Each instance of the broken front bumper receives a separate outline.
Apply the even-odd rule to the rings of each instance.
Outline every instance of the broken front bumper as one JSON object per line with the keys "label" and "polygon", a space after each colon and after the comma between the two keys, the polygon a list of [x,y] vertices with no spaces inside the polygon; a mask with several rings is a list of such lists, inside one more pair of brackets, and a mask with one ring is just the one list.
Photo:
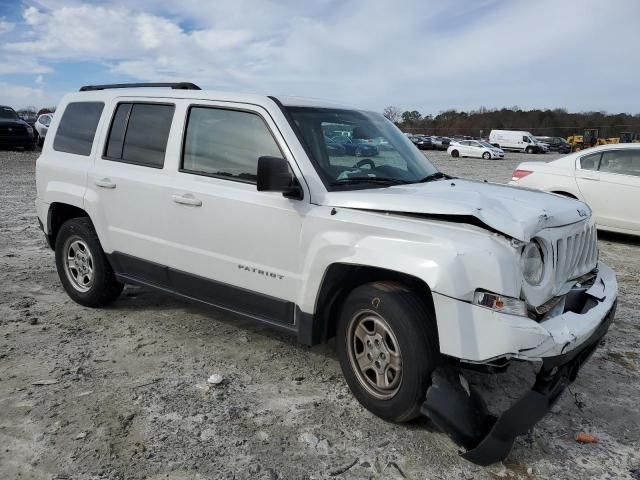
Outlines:
{"label": "broken front bumper", "polygon": [[592,354],[607,331],[615,316],[617,289],[613,273],[603,264],[593,288],[588,290],[589,301],[593,303],[585,314],[572,313],[559,315],[564,322],[549,320],[549,340],[526,354],[543,361],[533,388],[497,418],[490,414],[483,399],[476,389],[462,376],[461,370],[447,366],[436,369],[432,375],[432,383],[420,411],[467,451],[461,455],[466,459],[480,465],[488,465],[505,459],[509,453],[517,436],[524,434],[543,417],[559,398],[566,387],[575,380],[579,370]]}

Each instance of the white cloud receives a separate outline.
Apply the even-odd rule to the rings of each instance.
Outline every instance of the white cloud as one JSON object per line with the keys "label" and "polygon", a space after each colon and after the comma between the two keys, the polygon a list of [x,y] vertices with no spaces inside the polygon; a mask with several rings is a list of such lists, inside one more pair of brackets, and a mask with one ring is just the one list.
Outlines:
{"label": "white cloud", "polygon": [[5,17],[0,17],[0,35],[2,35],[9,32],[13,30],[15,26],[14,24],[8,21],[7,21]]}
{"label": "white cloud", "polygon": [[4,53],[0,47],[0,75],[19,74],[36,74],[49,73],[53,70],[49,67],[38,63],[37,59],[22,55],[8,54]]}
{"label": "white cloud", "polygon": [[39,75],[35,78],[34,82],[39,85],[40,85],[44,83],[44,79],[43,75]]}
{"label": "white cloud", "polygon": [[[329,98],[380,110],[388,103],[432,113],[445,108],[471,108],[480,106],[565,107],[576,110],[640,111],[640,99],[632,94],[640,69],[640,50],[622,46],[638,43],[635,23],[628,20],[640,16],[640,1],[620,0],[613,9],[598,0],[479,2],[452,0],[438,2],[369,0],[300,2],[264,0],[203,1],[113,0],[97,5],[74,0],[39,0],[40,7],[29,6],[22,15],[29,30],[14,41],[0,43],[0,75],[22,68],[30,73],[48,73],[41,62],[92,61],[104,64],[110,73],[148,81],[177,80],[195,81],[205,87]],[[9,51],[23,63],[13,67],[4,61]]]}
{"label": "white cloud", "polygon": [[28,105],[41,104],[46,103],[50,101],[41,88],[34,88],[2,82],[0,82],[0,92],[2,92],[0,102],[4,105],[9,105],[16,109],[18,109]]}

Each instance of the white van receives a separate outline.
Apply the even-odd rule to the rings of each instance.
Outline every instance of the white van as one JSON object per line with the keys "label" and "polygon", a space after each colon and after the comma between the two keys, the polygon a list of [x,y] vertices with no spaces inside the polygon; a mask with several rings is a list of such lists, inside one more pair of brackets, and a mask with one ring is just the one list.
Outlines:
{"label": "white van", "polygon": [[524,131],[498,130],[492,130],[489,137],[489,141],[491,144],[504,150],[522,151],[528,153],[542,153],[543,150],[536,138],[530,132]]}

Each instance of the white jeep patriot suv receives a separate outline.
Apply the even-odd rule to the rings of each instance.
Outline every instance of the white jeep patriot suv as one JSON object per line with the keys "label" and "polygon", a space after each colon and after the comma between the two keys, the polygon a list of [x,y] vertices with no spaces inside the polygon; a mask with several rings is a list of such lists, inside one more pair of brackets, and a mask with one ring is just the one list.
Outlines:
{"label": "white jeep patriot suv", "polygon": [[[333,338],[345,378],[355,397],[371,412],[390,421],[405,421],[423,413],[465,448],[465,458],[482,465],[506,458],[516,436],[525,432],[546,413],[597,346],[613,319],[618,288],[613,270],[598,261],[596,232],[589,208],[581,202],[556,195],[495,184],[453,178],[438,171],[396,127],[379,114],[316,101],[203,91],[191,83],[88,86],[64,97],[53,120],[37,165],[37,213],[49,245],[54,249],[59,278],[72,300],[94,308],[115,301],[126,283],[146,286],[248,316],[296,336],[302,343],[312,345]],[[500,416],[491,415],[477,390],[464,377],[465,368],[500,371],[516,360],[539,363],[540,369],[533,389]]]}

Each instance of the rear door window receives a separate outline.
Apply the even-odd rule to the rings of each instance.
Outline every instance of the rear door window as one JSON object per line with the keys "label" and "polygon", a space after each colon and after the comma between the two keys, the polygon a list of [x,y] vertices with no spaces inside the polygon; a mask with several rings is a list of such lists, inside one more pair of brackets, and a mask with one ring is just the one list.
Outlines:
{"label": "rear door window", "polygon": [[167,144],[175,106],[167,104],[125,103],[119,103],[114,114],[103,158],[110,160],[118,161],[156,168],[163,168]]}
{"label": "rear door window", "polygon": [[104,102],[74,102],[68,104],[63,114],[54,139],[53,149],[57,151],[80,155],[89,156],[97,128],[104,106]]}
{"label": "rear door window", "polygon": [[602,172],[640,177],[640,149],[636,150],[618,150],[603,152],[599,170]]}

